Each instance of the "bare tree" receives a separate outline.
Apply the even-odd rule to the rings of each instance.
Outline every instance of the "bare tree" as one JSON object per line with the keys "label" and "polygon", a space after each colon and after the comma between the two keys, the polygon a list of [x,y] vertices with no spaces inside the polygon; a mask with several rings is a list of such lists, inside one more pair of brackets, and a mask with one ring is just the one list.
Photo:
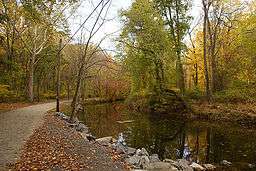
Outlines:
{"label": "bare tree", "polygon": [[[108,12],[109,8],[111,4],[111,0],[107,0],[105,1],[103,0],[98,3],[98,5],[93,9],[96,10],[99,8],[100,8],[99,12],[97,12],[97,15],[95,20],[91,29],[86,29],[89,30],[89,35],[85,44],[83,47],[83,54],[82,54],[79,68],[76,82],[76,86],[74,95],[72,103],[72,113],[70,119],[71,122],[73,120],[75,115],[76,115],[78,102],[79,102],[80,93],[81,89],[81,85],[85,71],[92,66],[102,61],[94,61],[92,60],[93,54],[89,52],[92,38],[96,35],[105,22],[105,19]],[[104,12],[105,10],[105,14]],[[102,17],[103,15],[103,19]]]}

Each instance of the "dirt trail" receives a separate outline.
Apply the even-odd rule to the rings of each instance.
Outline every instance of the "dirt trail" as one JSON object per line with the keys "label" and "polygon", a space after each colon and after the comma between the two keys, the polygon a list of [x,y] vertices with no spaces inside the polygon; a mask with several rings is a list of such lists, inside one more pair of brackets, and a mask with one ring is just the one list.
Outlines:
{"label": "dirt trail", "polygon": [[49,103],[36,105],[23,108],[8,112],[4,113],[0,113],[0,170],[7,170],[6,165],[10,163],[14,163],[19,156],[21,148],[29,137],[33,134],[33,130],[39,127],[42,123],[44,114],[49,110],[55,108],[56,103],[52,102],[54,103]]}

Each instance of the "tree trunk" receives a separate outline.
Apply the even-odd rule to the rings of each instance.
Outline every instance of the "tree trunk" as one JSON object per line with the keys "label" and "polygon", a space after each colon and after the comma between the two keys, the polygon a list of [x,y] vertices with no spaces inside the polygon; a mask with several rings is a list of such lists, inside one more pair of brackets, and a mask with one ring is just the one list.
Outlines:
{"label": "tree trunk", "polygon": [[37,79],[37,99],[39,103],[40,101],[40,81],[41,83],[40,79],[41,75],[39,75]]}
{"label": "tree trunk", "polygon": [[211,97],[209,78],[208,68],[207,55],[207,23],[208,9],[207,5],[205,1],[206,0],[201,0],[203,1],[204,11],[204,17],[203,34],[203,42],[204,50],[203,54],[204,62],[205,80],[205,84],[206,94],[208,102],[210,102],[212,97]]}
{"label": "tree trunk", "polygon": [[81,87],[81,83],[83,72],[84,66],[84,62],[83,62],[79,70],[78,76],[77,79],[75,92],[71,106],[72,106],[72,111],[70,119],[70,121],[74,121],[73,120],[76,114],[76,110],[79,99],[79,96]]}
{"label": "tree trunk", "polygon": [[57,75],[57,79],[56,94],[56,112],[59,112],[60,110],[60,73],[61,57],[61,53],[62,43],[62,39],[60,39],[59,46],[59,48],[57,56],[57,64],[56,71],[57,69],[56,73]]}
{"label": "tree trunk", "polygon": [[176,49],[177,57],[177,64],[176,62],[177,67],[178,81],[178,85],[180,89],[182,95],[184,95],[185,91],[185,81],[183,67],[181,60],[181,38],[180,29],[180,25],[179,20],[180,22],[180,15],[179,17],[180,12],[178,11],[180,11],[179,7],[178,0],[175,1],[176,7],[176,13],[177,29],[176,27],[177,41]]}
{"label": "tree trunk", "polygon": [[34,94],[33,90],[34,84],[34,64],[35,54],[32,54],[31,58],[30,59],[29,65],[28,78],[28,100],[31,102],[35,101],[34,100]]}

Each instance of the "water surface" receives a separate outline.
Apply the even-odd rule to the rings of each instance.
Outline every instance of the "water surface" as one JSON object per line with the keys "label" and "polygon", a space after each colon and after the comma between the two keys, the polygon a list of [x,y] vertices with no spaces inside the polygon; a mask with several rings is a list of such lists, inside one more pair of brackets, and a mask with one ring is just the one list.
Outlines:
{"label": "water surface", "polygon": [[[116,138],[120,132],[124,133],[128,145],[135,148],[140,148],[144,147],[152,154],[158,154],[161,159],[169,158],[173,159],[177,159],[182,157],[185,146],[189,146],[192,153],[192,159],[201,163],[215,163],[217,166],[221,161],[226,160],[232,162],[232,167],[226,168],[220,168],[217,170],[230,171],[249,171],[256,170],[256,168],[250,169],[249,165],[255,164],[256,160],[256,130],[249,130],[222,123],[188,122],[172,117],[173,114],[168,114],[168,116],[161,116],[154,114],[147,114],[131,111],[121,103],[117,103],[113,104],[89,105],[85,107],[85,112],[80,114],[79,119],[83,121],[89,126],[92,133],[98,137],[112,136]],[[130,123],[118,123],[118,121],[134,121]]]}

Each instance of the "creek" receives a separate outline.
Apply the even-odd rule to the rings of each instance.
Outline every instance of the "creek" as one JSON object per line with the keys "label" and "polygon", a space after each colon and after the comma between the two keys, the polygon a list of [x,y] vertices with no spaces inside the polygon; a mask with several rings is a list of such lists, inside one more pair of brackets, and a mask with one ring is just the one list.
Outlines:
{"label": "creek", "polygon": [[121,103],[90,105],[85,106],[85,110],[79,114],[79,120],[83,121],[90,129],[93,135],[99,138],[100,137],[112,136],[116,138],[119,133],[123,133],[127,143],[130,147],[139,148],[143,147],[152,154],[158,154],[161,159],[169,158],[174,159],[182,158],[185,147],[189,147],[191,154],[191,158],[199,163],[211,163],[219,166],[223,159],[233,164],[229,167],[218,167],[218,170],[225,171],[247,171],[256,170],[254,166],[256,163],[256,130],[249,130],[236,126],[223,123],[212,123],[196,121],[197,122],[191,122],[185,121],[171,113],[167,115],[148,114],[137,112],[130,110],[122,103]]}

